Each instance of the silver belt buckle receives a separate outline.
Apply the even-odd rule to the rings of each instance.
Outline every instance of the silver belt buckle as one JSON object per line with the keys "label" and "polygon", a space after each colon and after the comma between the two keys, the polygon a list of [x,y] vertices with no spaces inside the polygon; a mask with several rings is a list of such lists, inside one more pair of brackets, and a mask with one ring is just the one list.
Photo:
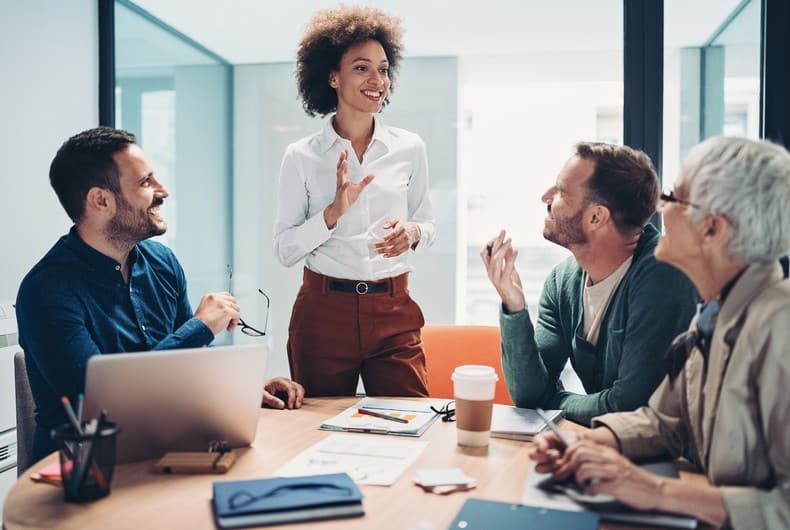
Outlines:
{"label": "silver belt buckle", "polygon": [[369,286],[368,286],[367,282],[361,281],[355,285],[355,290],[357,294],[362,295],[366,294],[369,290]]}

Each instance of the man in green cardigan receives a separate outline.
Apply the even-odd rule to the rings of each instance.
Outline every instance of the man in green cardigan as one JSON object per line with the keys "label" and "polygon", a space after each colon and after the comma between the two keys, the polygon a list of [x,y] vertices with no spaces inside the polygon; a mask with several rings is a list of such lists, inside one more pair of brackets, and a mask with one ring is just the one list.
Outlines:
{"label": "man in green cardigan", "polygon": [[[557,177],[556,183],[542,197],[548,211],[543,230],[544,238],[570,250],[573,255],[554,268],[545,282],[535,326],[531,323],[515,261],[518,254],[503,230],[481,253],[489,277],[502,300],[500,315],[503,367],[508,389],[516,406],[562,409],[568,419],[588,426],[592,417],[609,412],[633,410],[645,404],[664,376],[663,356],[674,337],[685,330],[695,311],[697,296],[693,285],[677,268],[655,261],[653,254],[660,232],[648,222],[655,210],[659,194],[658,179],[648,155],[628,147],[599,143],[580,143]],[[587,393],[577,394],[564,390],[559,376],[569,358]]]}

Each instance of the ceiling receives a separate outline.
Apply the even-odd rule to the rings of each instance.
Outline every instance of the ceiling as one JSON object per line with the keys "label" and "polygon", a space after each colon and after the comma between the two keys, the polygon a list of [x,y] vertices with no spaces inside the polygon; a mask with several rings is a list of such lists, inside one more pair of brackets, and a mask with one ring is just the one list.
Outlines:
{"label": "ceiling", "polygon": [[[448,55],[459,56],[532,53],[550,51],[617,50],[622,44],[622,16],[622,0],[407,0],[367,0],[353,3],[373,6],[400,17],[406,30],[405,39],[406,52],[409,57]],[[317,10],[336,6],[339,2],[330,0],[191,0],[188,4],[180,0],[135,0],[135,4],[227,60],[234,64],[293,61],[298,40],[312,14]],[[665,0],[665,46],[672,47],[703,44],[741,0]]]}

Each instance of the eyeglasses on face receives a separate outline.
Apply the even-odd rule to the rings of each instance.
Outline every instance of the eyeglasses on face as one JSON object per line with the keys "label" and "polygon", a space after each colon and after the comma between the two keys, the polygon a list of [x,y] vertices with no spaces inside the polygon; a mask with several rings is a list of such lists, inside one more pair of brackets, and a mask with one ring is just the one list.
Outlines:
{"label": "eyeglasses on face", "polygon": [[677,197],[674,190],[671,190],[667,192],[662,192],[660,195],[660,200],[669,203],[677,203],[686,206],[699,208],[704,210],[704,208],[696,204],[686,200]]}
{"label": "eyeglasses on face", "polygon": [[[255,337],[265,336],[268,323],[268,317],[270,306],[270,300],[267,294],[260,289],[256,290],[266,299],[266,310],[263,330],[262,331],[254,327],[247,324],[243,319],[239,318],[238,327],[241,331],[243,333],[248,336]],[[232,267],[229,263],[227,266],[228,276],[228,292],[233,294],[233,272]]]}

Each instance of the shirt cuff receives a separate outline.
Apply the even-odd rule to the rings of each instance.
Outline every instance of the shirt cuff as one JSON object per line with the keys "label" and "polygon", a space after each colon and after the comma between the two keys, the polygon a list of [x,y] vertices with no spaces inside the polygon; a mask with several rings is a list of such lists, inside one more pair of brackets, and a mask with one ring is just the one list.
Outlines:
{"label": "shirt cuff", "polygon": [[763,512],[760,508],[763,501],[760,497],[759,493],[755,487],[724,486],[718,489],[721,493],[728,516],[729,522],[729,527],[734,530],[745,529],[760,529],[769,527],[763,516]]}
{"label": "shirt cuff", "polygon": [[635,422],[630,413],[609,413],[592,419],[591,424],[591,428],[602,427],[606,427],[613,433],[619,444],[622,454],[630,457],[639,456],[645,452],[645,448],[644,437],[645,433],[644,426],[641,422]]}
{"label": "shirt cuff", "polygon": [[419,240],[416,245],[411,249],[415,252],[430,247],[432,243],[431,225],[427,223],[421,223],[414,221],[410,221],[417,225],[420,235]]}
{"label": "shirt cuff", "polygon": [[529,320],[529,314],[526,308],[516,312],[510,313],[507,311],[503,303],[500,303],[500,322],[503,323],[507,322],[511,325],[516,324],[521,324],[525,319]]}
{"label": "shirt cuff", "polygon": [[193,317],[188,320],[179,328],[178,333],[182,337],[183,347],[187,348],[198,347],[202,347],[207,345],[213,341],[214,335],[210,328],[201,320],[195,317]]}

